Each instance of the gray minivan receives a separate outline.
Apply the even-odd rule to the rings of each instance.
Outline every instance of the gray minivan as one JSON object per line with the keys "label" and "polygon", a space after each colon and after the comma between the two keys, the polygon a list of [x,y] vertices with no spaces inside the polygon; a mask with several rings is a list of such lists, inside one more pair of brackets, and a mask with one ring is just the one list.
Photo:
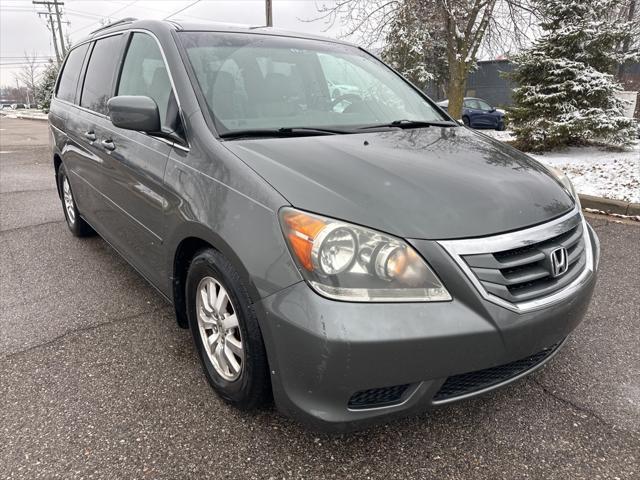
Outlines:
{"label": "gray minivan", "polygon": [[599,257],[598,239],[582,215],[578,199],[567,178],[511,148],[456,123],[415,87],[367,51],[343,42],[259,28],[224,27],[183,22],[125,20],[96,31],[69,51],[56,85],[49,115],[53,165],[68,227],[77,237],[97,232],[174,306],[178,324],[191,330],[207,379],[222,398],[241,409],[253,409],[273,399],[280,410],[320,430],[345,430],[474,396],[507,384],[539,368],[555,354],[584,316],[594,288]]}

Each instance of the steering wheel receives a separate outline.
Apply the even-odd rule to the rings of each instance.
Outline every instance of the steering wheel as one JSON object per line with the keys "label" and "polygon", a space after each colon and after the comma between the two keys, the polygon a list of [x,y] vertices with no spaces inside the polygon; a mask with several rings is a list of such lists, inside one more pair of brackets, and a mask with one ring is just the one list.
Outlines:
{"label": "steering wheel", "polygon": [[332,110],[334,109],[336,105],[343,101],[349,101],[351,104],[363,101],[361,97],[359,95],[350,93],[345,93],[347,94],[343,94],[336,97],[331,101],[330,106]]}

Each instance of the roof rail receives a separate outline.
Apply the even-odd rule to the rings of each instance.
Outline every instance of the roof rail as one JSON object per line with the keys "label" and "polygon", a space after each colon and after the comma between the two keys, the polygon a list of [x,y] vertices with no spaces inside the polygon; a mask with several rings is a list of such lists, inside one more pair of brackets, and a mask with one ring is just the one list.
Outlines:
{"label": "roof rail", "polygon": [[91,31],[89,35],[96,33],[114,26],[124,23],[130,23],[139,19],[132,17],[126,17],[111,23],[109,23],[95,30]]}

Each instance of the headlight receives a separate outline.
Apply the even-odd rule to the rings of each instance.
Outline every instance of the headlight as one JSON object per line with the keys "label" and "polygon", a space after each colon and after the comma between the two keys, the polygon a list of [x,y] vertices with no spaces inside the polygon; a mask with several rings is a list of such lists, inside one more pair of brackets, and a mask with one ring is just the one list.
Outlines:
{"label": "headlight", "polygon": [[580,206],[580,203],[578,195],[572,183],[566,175],[560,170],[553,167],[547,166],[547,168],[551,173],[563,186],[572,197],[575,201],[578,206]]}
{"label": "headlight", "polygon": [[435,274],[415,250],[403,240],[366,228],[285,207],[280,212],[280,221],[289,247],[306,281],[321,295],[335,299],[365,302],[450,301],[451,297]]}

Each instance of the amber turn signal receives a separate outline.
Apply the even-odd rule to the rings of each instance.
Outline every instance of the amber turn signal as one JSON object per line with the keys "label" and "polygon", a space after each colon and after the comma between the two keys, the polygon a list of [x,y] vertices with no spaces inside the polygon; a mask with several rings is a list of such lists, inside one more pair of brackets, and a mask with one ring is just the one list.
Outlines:
{"label": "amber turn signal", "polygon": [[313,271],[313,264],[311,254],[314,240],[318,234],[327,224],[319,218],[310,216],[304,213],[297,211],[286,211],[283,215],[284,224],[289,242],[293,251],[301,265],[309,271]]}

